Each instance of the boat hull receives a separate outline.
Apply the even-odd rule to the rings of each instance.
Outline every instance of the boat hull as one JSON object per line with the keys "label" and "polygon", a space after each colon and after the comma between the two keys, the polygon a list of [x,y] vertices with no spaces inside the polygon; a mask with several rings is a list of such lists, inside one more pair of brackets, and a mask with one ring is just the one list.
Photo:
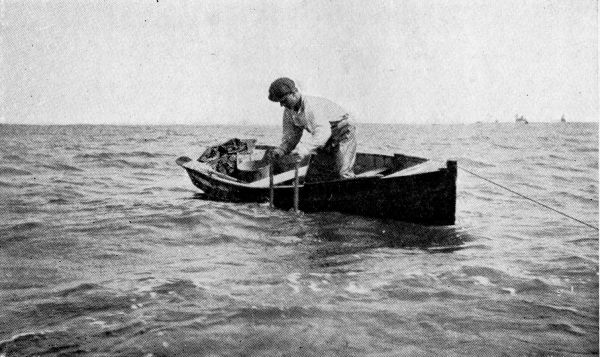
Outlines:
{"label": "boat hull", "polygon": [[[299,187],[299,210],[306,212],[334,211],[365,216],[378,217],[428,225],[451,225],[455,224],[456,198],[456,162],[448,161],[446,167],[435,171],[405,176],[389,177],[369,177],[305,184]],[[211,199],[235,202],[267,202],[269,198],[269,188],[241,185],[216,178],[208,173],[185,168],[194,185],[200,189]],[[293,185],[274,186],[274,206],[283,209],[293,208]]]}

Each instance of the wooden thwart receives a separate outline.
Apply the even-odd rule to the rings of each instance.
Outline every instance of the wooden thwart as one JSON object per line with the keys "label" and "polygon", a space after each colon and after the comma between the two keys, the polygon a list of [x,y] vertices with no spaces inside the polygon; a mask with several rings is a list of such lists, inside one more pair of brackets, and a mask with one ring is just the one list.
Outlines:
{"label": "wooden thwart", "polygon": [[[294,169],[287,171],[273,176],[273,181],[274,185],[280,184],[280,183],[294,179],[295,171]],[[251,187],[269,187],[269,178],[268,177],[247,184]],[[301,177],[306,175],[307,170],[308,166],[303,166],[298,169],[298,175]]]}

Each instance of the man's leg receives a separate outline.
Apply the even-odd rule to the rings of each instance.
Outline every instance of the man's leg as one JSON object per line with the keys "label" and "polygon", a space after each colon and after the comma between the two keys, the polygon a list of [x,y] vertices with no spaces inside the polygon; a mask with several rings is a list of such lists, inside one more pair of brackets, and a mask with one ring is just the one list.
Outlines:
{"label": "man's leg", "polygon": [[355,133],[355,128],[352,124],[348,123],[344,129],[344,136],[339,143],[335,152],[336,168],[338,174],[340,178],[353,178],[355,175],[353,170],[356,158],[356,151],[357,145]]}
{"label": "man's leg", "polygon": [[305,182],[313,182],[328,181],[343,178],[352,178],[355,176],[353,170],[356,157],[356,149],[357,145],[355,133],[355,127],[345,120],[336,124],[332,129],[332,137],[325,148],[317,150],[317,153],[311,159],[306,176]]}

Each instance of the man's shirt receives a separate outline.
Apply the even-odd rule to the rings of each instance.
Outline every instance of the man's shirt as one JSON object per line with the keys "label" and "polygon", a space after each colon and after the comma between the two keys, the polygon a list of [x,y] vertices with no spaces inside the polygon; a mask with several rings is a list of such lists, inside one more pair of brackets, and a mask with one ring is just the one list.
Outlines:
{"label": "man's shirt", "polygon": [[349,117],[348,111],[337,104],[327,99],[313,96],[302,95],[302,104],[298,112],[285,108],[283,115],[283,130],[282,141],[279,147],[287,154],[293,150],[299,142],[303,134],[303,130],[307,130],[311,135],[311,141],[304,143],[309,152],[313,152],[318,148],[323,147],[329,139],[331,135],[331,123],[340,121]]}

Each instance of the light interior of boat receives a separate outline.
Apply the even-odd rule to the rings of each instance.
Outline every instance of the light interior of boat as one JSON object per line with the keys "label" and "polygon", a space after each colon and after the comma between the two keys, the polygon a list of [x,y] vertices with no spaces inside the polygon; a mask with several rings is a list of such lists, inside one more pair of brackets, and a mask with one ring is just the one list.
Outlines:
{"label": "light interior of boat", "polygon": [[[402,176],[402,173],[412,171],[407,169],[412,168],[423,167],[425,163],[431,163],[426,159],[398,154],[390,155],[363,153],[357,153],[357,156],[354,169],[357,178],[372,177],[389,177]],[[264,156],[266,152],[272,146],[258,145],[249,154],[238,155],[237,165],[240,176],[236,178],[254,185],[259,186],[268,185],[269,175],[269,164]],[[283,157],[274,167],[274,183],[283,185],[292,183],[295,174],[294,171],[295,162],[289,157]],[[307,168],[310,158],[307,157],[299,163],[299,182],[303,183]],[[253,178],[250,180],[244,180],[244,177]],[[434,163],[435,166],[440,166]]]}
{"label": "light interior of boat", "polygon": [[[384,178],[402,176],[418,173],[423,170],[430,171],[438,169],[440,165],[422,158],[398,154],[388,155],[369,153],[357,153],[354,170],[357,178],[379,177]],[[243,153],[237,153],[235,159],[235,170],[229,175],[217,172],[214,162],[197,163],[199,167],[222,179],[229,180],[254,187],[263,187],[268,186],[270,181],[269,174],[270,167],[269,160],[264,154],[274,146],[262,145],[255,145],[255,139],[248,139],[243,141],[247,143],[250,149]],[[278,160],[273,165],[275,185],[292,185],[295,175],[295,161],[289,156],[284,156]],[[300,184],[303,184],[310,158],[306,157],[298,163],[298,175]]]}

